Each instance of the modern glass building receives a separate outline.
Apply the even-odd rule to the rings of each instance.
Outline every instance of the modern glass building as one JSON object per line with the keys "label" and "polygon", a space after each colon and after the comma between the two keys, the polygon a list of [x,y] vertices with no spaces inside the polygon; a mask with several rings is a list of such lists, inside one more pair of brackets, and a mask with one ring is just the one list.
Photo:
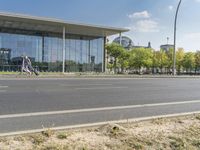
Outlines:
{"label": "modern glass building", "polygon": [[66,72],[87,72],[91,71],[100,72],[105,72],[105,47],[106,37],[111,35],[118,34],[128,31],[128,29],[99,26],[97,26],[86,24],[67,22],[60,20],[40,17],[36,17],[18,14],[4,13],[0,13],[0,71],[19,71],[21,67],[21,56],[28,56],[32,60],[33,66],[38,68],[40,72],[41,71]]}

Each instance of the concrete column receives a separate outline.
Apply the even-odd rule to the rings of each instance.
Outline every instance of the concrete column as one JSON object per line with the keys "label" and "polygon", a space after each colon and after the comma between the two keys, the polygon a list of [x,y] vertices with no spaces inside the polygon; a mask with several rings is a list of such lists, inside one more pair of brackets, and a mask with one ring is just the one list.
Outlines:
{"label": "concrete column", "polygon": [[121,31],[119,35],[120,41],[120,45],[122,45],[122,35]]}
{"label": "concrete column", "polygon": [[63,61],[62,68],[62,72],[65,73],[65,25],[63,28]]}
{"label": "concrete column", "polygon": [[44,34],[42,37],[42,62],[44,62],[44,41],[45,43],[44,38]]}
{"label": "concrete column", "polygon": [[107,37],[104,37],[104,56],[103,54],[104,58],[104,67],[103,72],[108,72],[107,68],[108,58],[106,57],[108,57],[107,53],[106,44],[108,44]]}
{"label": "concrete column", "polygon": [[106,45],[107,41],[106,43],[107,38],[105,36],[103,39],[103,46],[102,59],[102,72],[105,72],[107,67],[107,63],[106,60],[107,55],[106,52],[107,54],[106,49]]}

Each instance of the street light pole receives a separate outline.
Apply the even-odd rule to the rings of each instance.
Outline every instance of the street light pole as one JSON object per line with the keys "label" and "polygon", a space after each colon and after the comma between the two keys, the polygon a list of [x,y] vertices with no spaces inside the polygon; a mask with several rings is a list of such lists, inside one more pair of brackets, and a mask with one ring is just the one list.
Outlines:
{"label": "street light pole", "polygon": [[175,77],[176,73],[176,33],[177,19],[178,14],[179,10],[182,0],[180,0],[177,8],[175,16],[174,29],[174,44],[173,59],[173,74]]}

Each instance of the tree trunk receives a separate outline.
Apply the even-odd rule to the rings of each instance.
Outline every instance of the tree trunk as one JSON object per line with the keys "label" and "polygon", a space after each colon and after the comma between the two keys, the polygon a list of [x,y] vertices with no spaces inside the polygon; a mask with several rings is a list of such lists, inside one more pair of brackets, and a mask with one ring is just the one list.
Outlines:
{"label": "tree trunk", "polygon": [[161,64],[160,69],[161,72],[159,73],[163,74],[163,66]]}
{"label": "tree trunk", "polygon": [[124,73],[124,67],[121,67],[121,73]]}
{"label": "tree trunk", "polygon": [[116,67],[117,61],[115,57],[114,64],[114,72],[116,75],[117,70],[116,72]]}

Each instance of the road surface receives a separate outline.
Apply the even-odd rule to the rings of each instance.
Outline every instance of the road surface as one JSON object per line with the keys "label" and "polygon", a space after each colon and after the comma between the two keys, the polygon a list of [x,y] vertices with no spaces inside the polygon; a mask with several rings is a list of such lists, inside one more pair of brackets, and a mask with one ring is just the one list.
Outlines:
{"label": "road surface", "polygon": [[177,113],[194,112],[200,111],[200,79],[194,79],[190,78],[186,79],[173,78],[147,79],[105,79],[101,78],[91,79],[55,79],[0,79],[0,133],[5,133],[29,130],[41,129],[43,127],[60,127],[110,121],[153,116],[173,114]]}

